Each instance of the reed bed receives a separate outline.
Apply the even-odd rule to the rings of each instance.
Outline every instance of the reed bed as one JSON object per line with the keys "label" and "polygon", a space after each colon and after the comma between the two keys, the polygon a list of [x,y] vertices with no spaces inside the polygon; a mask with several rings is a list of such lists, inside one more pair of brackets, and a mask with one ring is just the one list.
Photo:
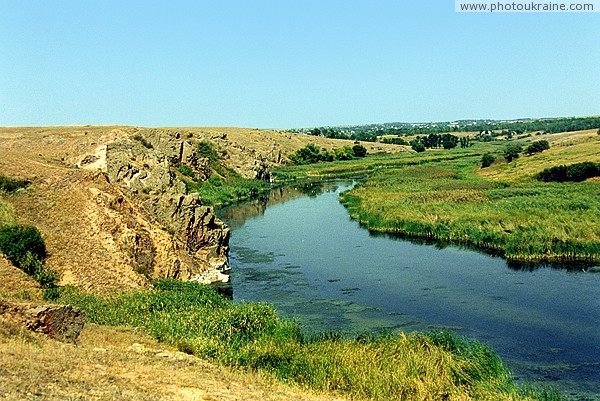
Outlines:
{"label": "reed bed", "polygon": [[600,260],[600,185],[596,182],[566,183],[542,183],[532,180],[513,182],[479,177],[476,173],[478,168],[475,161],[464,160],[463,162],[444,162],[403,167],[378,171],[352,190],[342,195],[342,200],[349,210],[350,214],[373,230],[434,239],[467,243],[477,247],[501,252],[508,259],[534,260]]}
{"label": "reed bed", "polygon": [[57,302],[73,304],[86,311],[89,322],[105,325],[143,327],[145,331],[159,340],[175,345],[182,351],[230,366],[265,372],[283,381],[360,400],[495,400],[558,399],[556,394],[518,388],[512,381],[500,358],[488,347],[481,343],[446,332],[374,335],[366,334],[354,339],[344,338],[336,333],[306,336],[295,322],[280,319],[272,306],[262,303],[248,303],[236,304],[215,292],[212,288],[195,283],[161,280],[155,282],[154,289],[126,293],[98,295],[87,294],[74,289],[65,289]]}

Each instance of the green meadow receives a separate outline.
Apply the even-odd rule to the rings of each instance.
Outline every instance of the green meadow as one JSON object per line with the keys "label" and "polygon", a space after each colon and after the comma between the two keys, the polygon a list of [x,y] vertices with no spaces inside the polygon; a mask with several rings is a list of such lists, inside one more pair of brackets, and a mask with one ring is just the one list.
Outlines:
{"label": "green meadow", "polygon": [[[279,172],[278,177],[336,176],[369,173],[368,177],[341,197],[352,217],[358,220],[371,230],[421,238],[461,243],[498,253],[509,259],[528,261],[600,261],[600,182],[597,177],[581,182],[541,182],[534,177],[545,168],[566,164],[600,161],[600,138],[594,130],[573,133],[547,134],[508,141],[478,142],[466,149],[430,150],[420,153],[402,153],[392,156],[372,156],[359,161],[340,162],[290,167]],[[551,148],[542,152],[529,155],[523,153],[509,163],[502,154],[507,144],[519,143],[524,146],[541,138],[549,141]],[[482,168],[482,156],[487,153],[493,156],[494,162],[488,167]]]}

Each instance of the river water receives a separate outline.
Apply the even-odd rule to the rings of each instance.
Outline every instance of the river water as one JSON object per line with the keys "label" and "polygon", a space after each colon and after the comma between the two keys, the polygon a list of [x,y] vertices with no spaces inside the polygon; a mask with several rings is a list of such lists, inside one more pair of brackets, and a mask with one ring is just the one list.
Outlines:
{"label": "river water", "polygon": [[338,198],[341,192],[351,188],[353,182],[331,182],[275,190],[268,198],[222,210],[220,215],[232,228],[230,263],[232,267],[231,280],[234,301],[262,301],[274,304],[281,316],[297,320],[307,332],[340,331],[351,336],[366,332],[397,331],[415,331],[444,329],[479,340],[492,346],[503,359],[518,381],[541,382],[584,400],[600,400],[600,275],[581,268],[572,270],[542,266],[523,268],[510,267],[505,259],[458,247],[420,244],[383,235],[374,235],[351,219]]}

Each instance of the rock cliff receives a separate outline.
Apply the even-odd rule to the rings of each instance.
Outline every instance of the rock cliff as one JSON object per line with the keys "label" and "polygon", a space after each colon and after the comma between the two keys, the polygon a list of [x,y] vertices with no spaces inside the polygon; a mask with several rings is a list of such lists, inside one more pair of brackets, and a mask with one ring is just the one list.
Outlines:
{"label": "rock cliff", "polygon": [[[61,275],[61,285],[74,285],[89,291],[117,290],[150,286],[150,278],[172,278],[205,282],[227,281],[229,268],[227,259],[230,231],[196,193],[187,193],[183,172],[198,183],[212,178],[214,162],[201,151],[198,144],[208,140],[216,154],[221,171],[230,170],[246,178],[269,180],[273,167],[285,163],[287,156],[309,143],[326,148],[352,145],[352,141],[345,141],[245,128],[145,128],[121,126],[82,126],[74,127],[0,127],[0,173],[31,182],[29,188],[14,196],[2,196],[2,201],[8,203],[20,223],[36,226],[44,237],[49,256],[44,264]],[[393,145],[365,143],[371,153],[394,150]]]}
{"label": "rock cliff", "polygon": [[134,137],[110,142],[106,147],[106,177],[110,183],[118,185],[123,195],[108,200],[108,205],[120,215],[125,224],[121,224],[113,233],[113,237],[138,271],[152,277],[172,278],[205,282],[227,281],[229,268],[227,260],[230,229],[215,216],[212,207],[203,205],[197,193],[188,194],[185,185],[173,172],[175,166],[185,165],[191,168],[198,179],[205,180],[212,174],[207,159],[196,153],[197,144],[189,140],[184,140],[178,132],[151,131],[138,133]]}

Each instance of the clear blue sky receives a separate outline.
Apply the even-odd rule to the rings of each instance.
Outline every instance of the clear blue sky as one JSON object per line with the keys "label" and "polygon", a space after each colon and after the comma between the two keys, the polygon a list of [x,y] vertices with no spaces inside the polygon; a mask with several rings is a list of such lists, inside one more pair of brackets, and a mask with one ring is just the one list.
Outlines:
{"label": "clear blue sky", "polygon": [[522,117],[544,117],[600,114],[600,13],[454,13],[454,0],[277,0],[145,1],[111,0],[0,0],[0,125],[125,124],[149,126],[187,126],[212,125],[269,128],[302,127],[400,121],[413,122],[479,118],[508,119]]}

